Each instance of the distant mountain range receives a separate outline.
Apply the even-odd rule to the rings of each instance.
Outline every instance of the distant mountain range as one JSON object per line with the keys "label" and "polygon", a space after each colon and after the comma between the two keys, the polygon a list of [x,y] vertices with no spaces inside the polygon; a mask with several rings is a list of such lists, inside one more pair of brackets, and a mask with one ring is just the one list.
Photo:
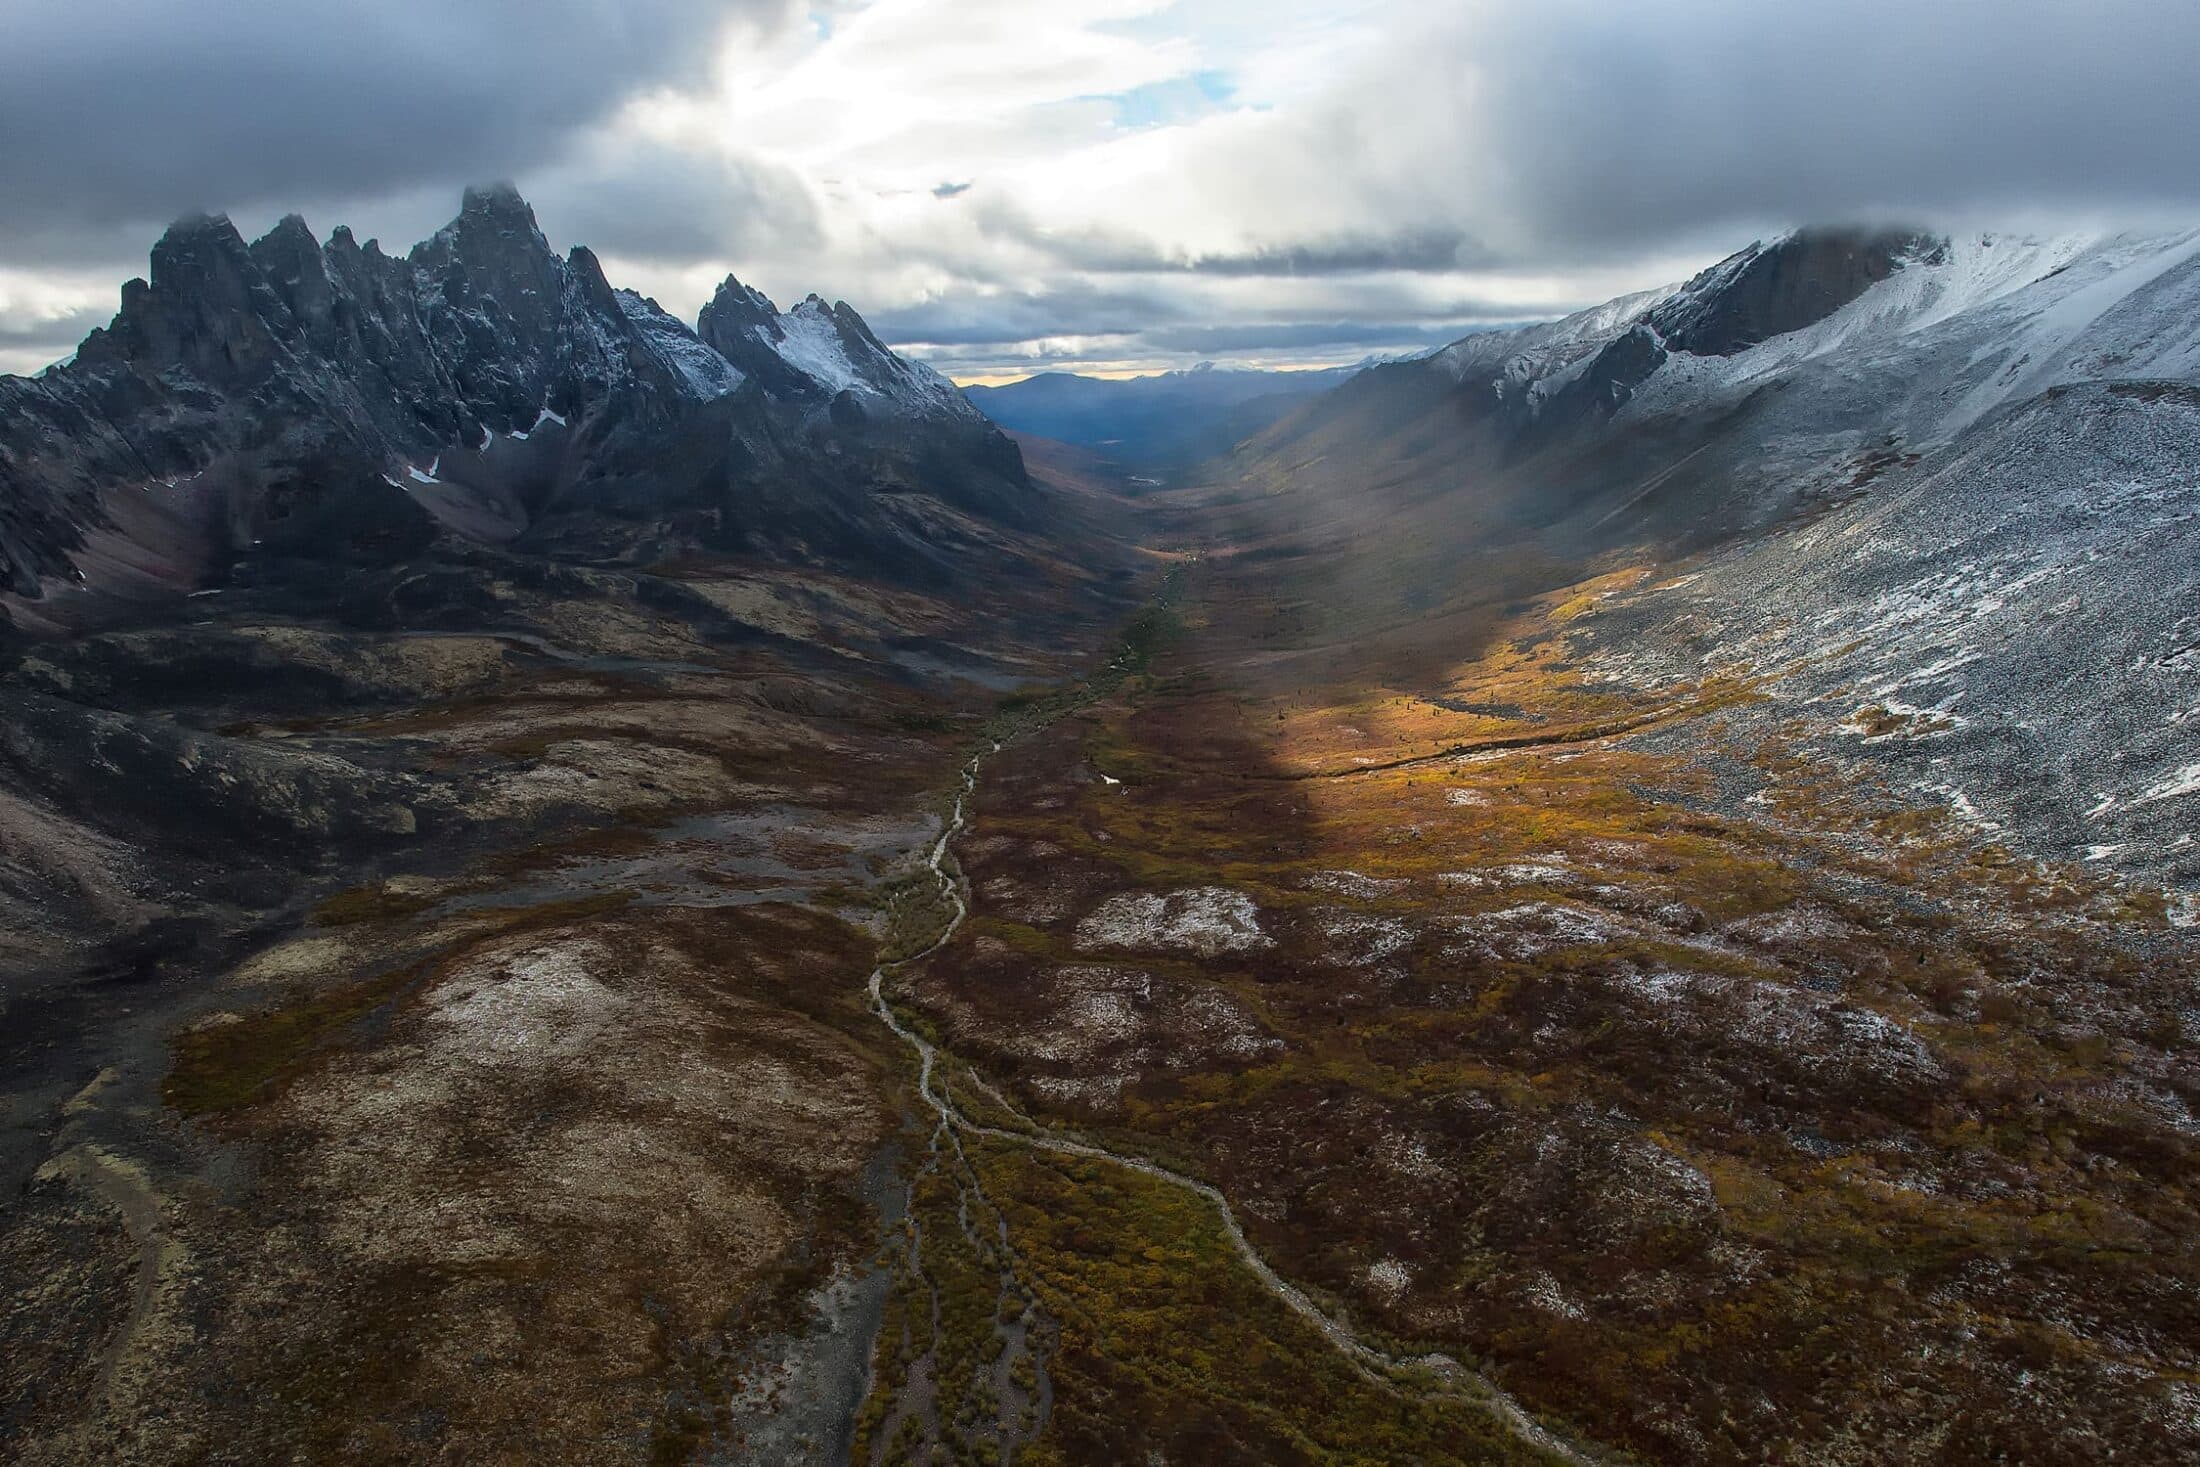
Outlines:
{"label": "distant mountain range", "polygon": [[1004,428],[1110,454],[1133,466],[1159,472],[1178,470],[1227,453],[1309,400],[1349,379],[1360,367],[1297,371],[1263,371],[1203,365],[1195,369],[1126,379],[1105,379],[1060,372],[1040,374],[1006,386],[965,388],[968,398]]}

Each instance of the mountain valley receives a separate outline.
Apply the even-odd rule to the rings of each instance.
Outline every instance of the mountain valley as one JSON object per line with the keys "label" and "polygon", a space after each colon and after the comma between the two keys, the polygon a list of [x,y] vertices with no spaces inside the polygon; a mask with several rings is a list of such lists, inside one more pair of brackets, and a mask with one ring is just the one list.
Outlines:
{"label": "mountain valley", "polygon": [[730,277],[691,327],[547,242],[516,192],[491,187],[402,259],[289,219],[254,243],[217,218],[181,222],[70,364],[0,383],[0,1089],[1,1444],[21,1462],[2181,1462],[2200,1452],[2200,1070],[2195,1070],[2200,676],[2200,235],[1964,236],[1843,228],[1769,239],[1679,286],[1304,386],[1042,433],[891,350],[848,305],[776,305]]}

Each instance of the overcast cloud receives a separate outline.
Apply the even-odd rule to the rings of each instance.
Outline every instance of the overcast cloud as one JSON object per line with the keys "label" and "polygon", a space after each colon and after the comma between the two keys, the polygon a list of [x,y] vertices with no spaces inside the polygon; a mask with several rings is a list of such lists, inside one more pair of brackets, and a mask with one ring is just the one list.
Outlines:
{"label": "overcast cloud", "polygon": [[555,241],[591,243],[614,276],[690,316],[729,269],[784,300],[812,290],[856,303],[888,337],[967,375],[1070,362],[1120,369],[1216,358],[1313,363],[1426,346],[1482,323],[1544,315],[1678,276],[1765,232],[1809,221],[1895,217],[1948,227],[2111,227],[2200,217],[2199,99],[2200,7],[2188,0],[1466,0],[778,0],[219,0],[83,0],[0,5],[0,368],[27,369],[63,352],[111,305],[165,218],[191,208],[226,209],[251,230],[296,207],[320,230],[342,221],[401,248],[450,215],[465,180],[516,178]]}

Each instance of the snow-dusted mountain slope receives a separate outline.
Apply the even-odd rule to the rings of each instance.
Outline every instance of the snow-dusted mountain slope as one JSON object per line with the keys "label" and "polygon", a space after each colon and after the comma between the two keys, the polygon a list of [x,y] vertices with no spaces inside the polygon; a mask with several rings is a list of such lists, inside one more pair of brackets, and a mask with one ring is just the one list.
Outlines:
{"label": "snow-dusted mountain slope", "polygon": [[823,402],[847,394],[847,404],[885,415],[976,423],[984,419],[953,385],[928,366],[902,358],[882,344],[859,315],[844,302],[828,305],[814,294],[783,313],[760,292],[729,276],[699,318],[700,340],[729,362],[756,376],[773,391],[794,398]]}
{"label": "snow-dusted mountain slope", "polygon": [[1771,701],[1741,718],[1802,718],[1826,753],[1880,770],[1898,787],[2037,853],[2124,867],[2135,875],[2200,886],[2200,596],[2200,231],[2055,237],[1802,234],[1751,248],[1682,286],[1624,299],[1554,324],[1467,339],[1430,361],[1375,369],[1283,426],[1262,445],[1253,470],[1382,506],[1411,519],[1415,544],[1458,549],[1517,542],[1523,554],[1697,559],[1679,585],[1611,607],[1583,627],[1608,675],[1653,680],[1706,668],[1765,678]]}
{"label": "snow-dusted mountain slope", "polygon": [[735,392],[747,378],[741,371],[703,342],[690,328],[660,307],[654,300],[623,289],[616,292],[624,314],[640,330],[698,398],[707,400]]}
{"label": "snow-dusted mountain slope", "polygon": [[1968,237],[1944,241],[1822,320],[1723,358],[1676,351],[1635,392],[1625,411],[1639,417],[1694,411],[1820,363],[1840,368],[1847,413],[1890,413],[1883,427],[1915,443],[1948,440],[2001,407],[2025,401],[2054,386],[2089,381],[2184,379],[2200,370],[2200,231],[2162,236]]}
{"label": "snow-dusted mountain slope", "polygon": [[1926,457],[1914,470],[1812,522],[1746,542],[1706,561],[1675,587],[1600,619],[1598,667],[1625,681],[1710,670],[1763,677],[1770,702],[1739,716],[1753,724],[1801,718],[1824,754],[1878,765],[1897,786],[1987,832],[2010,835],[2039,851],[2193,887],[2200,875],[2200,549],[2200,391],[2186,385],[2121,383],[2060,387],[2026,402]]}
{"label": "snow-dusted mountain slope", "polygon": [[1675,356],[1621,412],[1621,419],[1711,411],[1760,391],[1774,399],[1753,428],[1768,457],[1801,478],[1805,454],[1881,432],[1904,457],[1821,519],[1722,552],[1670,599],[1645,644],[1685,647],[1714,667],[1786,674],[1770,684],[1774,711],[1801,711],[1837,752],[1882,766],[1921,798],[2040,851],[2200,887],[2200,654],[2200,232],[2161,236],[1952,240],[1816,325],[1724,360]]}
{"label": "snow-dusted mountain slope", "polygon": [[1751,247],[1685,284],[1625,297],[1553,323],[1468,337],[1430,359],[1377,368],[1365,382],[1397,389],[1417,376],[1448,377],[1469,408],[1496,418],[1506,439],[1539,448],[1569,437],[1582,448],[1585,427],[1658,429],[1734,408],[1776,384],[1784,395],[1805,387],[1793,407],[1758,402],[1751,411],[1777,411],[1782,429],[1849,430],[1863,438],[1895,435],[1913,446],[1947,441],[1999,409],[2074,382],[2192,378],[2200,364],[2200,231],[2148,235],[1974,236],[1940,239],[1909,233],[1841,232],[1805,232]]}

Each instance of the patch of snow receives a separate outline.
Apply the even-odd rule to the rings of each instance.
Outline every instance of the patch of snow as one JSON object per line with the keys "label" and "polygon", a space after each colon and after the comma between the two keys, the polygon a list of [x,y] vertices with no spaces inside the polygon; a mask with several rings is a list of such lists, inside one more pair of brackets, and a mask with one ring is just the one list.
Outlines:
{"label": "patch of snow", "polygon": [[1391,958],[1411,947],[1417,936],[1414,928],[1399,919],[1337,909],[1323,909],[1315,917],[1327,939],[1330,959],[1345,966],[1364,967]]}
{"label": "patch of snow", "polygon": [[1538,1309],[1570,1319],[1586,1318],[1586,1311],[1566,1294],[1554,1276],[1543,1270],[1537,1270],[1528,1281],[1523,1292],[1528,1302]]}
{"label": "patch of snow", "polygon": [[1457,940],[1445,947],[1446,957],[1518,961],[1530,960],[1558,948],[1606,944],[1628,933],[1629,928],[1604,914],[1590,909],[1555,902],[1541,901],[1521,904],[1484,915],[1442,918],[1437,925],[1454,934]]}
{"label": "patch of snow", "polygon": [[1057,1104],[1080,1105],[1099,1111],[1109,1110],[1121,1102],[1123,1089],[1137,1078],[1131,1073],[1073,1077],[1045,1075],[1031,1077],[1025,1082],[1032,1091]]}
{"label": "patch of snow", "polygon": [[759,341],[776,352],[790,364],[835,394],[863,384],[842,340],[839,326],[823,303],[813,296],[780,315],[778,323],[785,336],[775,343],[763,326],[751,328]]}
{"label": "patch of snow", "polygon": [[1524,885],[1569,883],[1577,879],[1577,875],[1560,858],[1551,861],[1509,863],[1467,871],[1439,873],[1438,880],[1448,885],[1481,888],[1509,885]]}
{"label": "patch of snow", "polygon": [[1078,925],[1075,938],[1080,947],[1192,952],[1204,956],[1264,949],[1274,944],[1261,927],[1258,906],[1246,895],[1225,887],[1191,888],[1170,893],[1124,892],[1107,898]]}
{"label": "patch of snow", "polygon": [[2188,796],[2200,792],[2200,763],[2187,765],[2134,797],[2133,804],[2139,805]]}
{"label": "patch of snow", "polygon": [[2002,827],[1996,822],[1984,816],[1961,788],[1950,784],[1928,784],[1917,785],[1921,791],[1942,797],[1951,811],[1960,820],[1978,830],[1989,833],[1998,832]]}
{"label": "patch of snow", "polygon": [[1376,1292],[1388,1298],[1394,1299],[1403,1294],[1412,1282],[1412,1269],[1397,1258],[1385,1258],[1370,1266],[1366,1275],[1369,1286]]}
{"label": "patch of snow", "polygon": [[1313,872],[1300,882],[1306,889],[1362,899],[1376,899],[1404,890],[1412,884],[1407,880],[1395,878],[1383,879],[1373,878],[1349,869]]}

